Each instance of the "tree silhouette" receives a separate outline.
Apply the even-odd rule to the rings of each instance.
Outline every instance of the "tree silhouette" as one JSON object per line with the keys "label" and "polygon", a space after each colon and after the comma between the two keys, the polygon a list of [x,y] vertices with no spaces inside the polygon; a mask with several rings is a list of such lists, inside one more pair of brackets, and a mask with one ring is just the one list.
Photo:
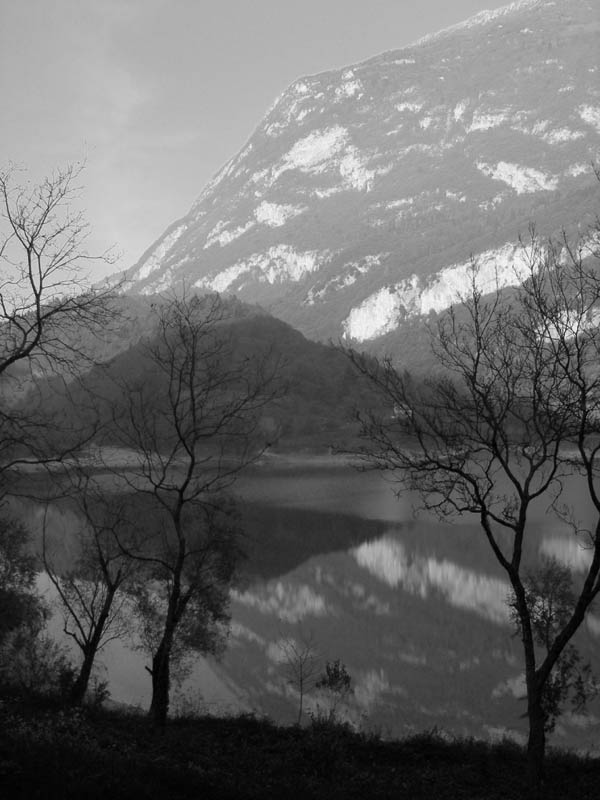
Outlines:
{"label": "tree silhouette", "polygon": [[[572,655],[569,645],[600,589],[600,302],[600,225],[596,225],[575,245],[564,235],[560,241],[541,242],[532,229],[529,241],[521,243],[528,272],[514,277],[517,288],[505,291],[481,286],[476,262],[472,263],[470,291],[430,328],[431,344],[439,369],[423,380],[396,370],[390,358],[378,361],[347,351],[356,368],[378,388],[387,404],[388,414],[360,413],[365,444],[361,451],[365,466],[393,472],[401,487],[419,492],[424,508],[444,519],[464,515],[475,515],[497,561],[505,571],[513,591],[512,608],[518,623],[524,654],[529,728],[528,753],[532,792],[540,793],[547,731],[566,683],[555,679]],[[553,513],[589,552],[585,577],[572,595],[563,591],[561,613],[552,615],[551,636],[541,636],[543,648],[540,653],[541,587],[529,579],[524,556],[532,507],[544,500]],[[576,479],[588,494],[595,514],[591,530],[565,502],[565,481]]]}
{"label": "tree silhouette", "polygon": [[148,341],[137,373],[120,381],[121,404],[116,406],[108,435],[111,441],[133,452],[138,468],[118,475],[145,523],[132,517],[128,535],[118,539],[122,553],[138,562],[138,578],[133,588],[143,625],[143,639],[151,656],[152,699],[150,713],[157,726],[164,726],[168,711],[172,660],[191,648],[203,652],[215,652],[225,631],[230,586],[240,554],[239,535],[233,505],[226,495],[244,468],[258,460],[264,449],[260,420],[265,408],[282,392],[278,379],[279,362],[268,351],[246,356],[236,352],[230,332],[239,309],[214,295],[173,297],[155,305],[156,336]]}

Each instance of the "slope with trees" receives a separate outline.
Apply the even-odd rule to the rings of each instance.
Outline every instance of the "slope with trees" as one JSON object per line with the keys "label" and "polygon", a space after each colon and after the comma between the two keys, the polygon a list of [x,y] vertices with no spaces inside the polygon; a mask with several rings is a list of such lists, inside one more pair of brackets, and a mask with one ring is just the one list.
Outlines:
{"label": "slope with trees", "polygon": [[[345,358],[333,347],[309,341],[302,334],[258,308],[246,305],[230,298],[221,298],[225,315],[222,325],[230,339],[231,349],[250,363],[262,359],[269,353],[280,360],[280,378],[287,391],[274,402],[265,405],[261,413],[261,427],[270,446],[287,452],[306,448],[323,451],[332,446],[341,447],[356,439],[358,428],[353,417],[356,405],[376,404],[379,398],[366,381],[359,380]],[[120,400],[124,380],[144,380],[148,385],[149,404],[162,393],[163,373],[152,368],[148,350],[160,335],[155,311],[166,298],[157,295],[146,298],[123,296],[118,300],[122,317],[112,325],[119,333],[117,341],[109,343],[106,351],[99,347],[95,352],[96,364],[82,374],[78,382],[70,385],[68,398],[56,391],[50,382],[40,389],[49,413],[64,414],[66,409],[77,421],[78,427],[89,430],[90,442],[101,440],[96,433],[100,423],[108,430],[112,424],[112,409]],[[119,436],[104,436],[102,442],[117,444]]]}
{"label": "slope with trees", "polygon": [[[475,515],[494,555],[508,577],[513,593],[511,602],[523,648],[529,729],[528,752],[533,793],[541,792],[546,735],[556,717],[557,705],[573,689],[576,704],[594,688],[581,664],[572,658],[571,642],[600,590],[600,330],[598,326],[600,303],[598,225],[579,241],[541,242],[534,234],[523,247],[529,266],[527,280],[516,290],[485,295],[478,284],[477,264],[473,263],[471,292],[429,331],[438,369],[423,382],[396,370],[389,359],[373,362],[349,351],[351,361],[379,390],[394,413],[386,416],[362,413],[365,466],[392,471],[402,487],[419,491],[424,508],[446,519],[463,515]],[[545,593],[547,564],[538,565],[532,576],[526,557],[530,513],[535,503],[545,502],[581,546],[589,550],[586,571],[581,583],[562,573],[563,589],[558,605]],[[595,513],[591,529],[580,518],[580,510],[568,505],[565,483],[576,479],[585,487]]]}
{"label": "slope with trees", "polygon": [[[150,714],[157,725],[164,726],[168,714],[171,666],[190,648],[213,653],[222,638],[227,617],[228,591],[240,552],[234,510],[226,496],[244,468],[258,459],[265,445],[259,422],[264,408],[283,392],[278,377],[279,361],[268,352],[252,359],[234,349],[227,320],[232,309],[217,297],[171,297],[155,306],[158,334],[144,347],[144,359],[128,377],[120,377],[119,396],[108,435],[110,442],[135,453],[136,467],[130,471],[118,471],[113,475],[123,491],[130,493],[128,534],[116,536],[122,553],[137,564],[137,579],[129,590],[134,594],[142,624],[142,639],[151,656],[152,697]],[[142,506],[150,519],[143,529],[136,525]]]}

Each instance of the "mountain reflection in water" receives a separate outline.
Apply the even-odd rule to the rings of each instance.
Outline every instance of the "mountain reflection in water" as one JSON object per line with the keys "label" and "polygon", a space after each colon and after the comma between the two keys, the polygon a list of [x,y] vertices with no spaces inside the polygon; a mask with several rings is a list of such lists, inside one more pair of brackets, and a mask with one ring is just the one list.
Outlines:
{"label": "mountain reflection in water", "polygon": [[[348,468],[289,468],[248,477],[240,487],[246,502],[258,504],[276,520],[277,535],[268,534],[271,546],[306,555],[290,569],[261,581],[255,580],[232,594],[233,625],[230,646],[219,669],[243,693],[247,707],[291,723],[297,714],[298,693],[286,680],[281,658],[287,642],[312,640],[323,661],[341,659],[354,679],[355,693],[345,712],[351,721],[396,736],[437,726],[456,734],[495,737],[509,734],[522,741],[525,733],[521,646],[510,623],[506,602],[510,585],[493,557],[475,519],[465,517],[448,526],[430,517],[413,518],[411,497],[395,498],[390,485],[375,473],[358,473]],[[541,554],[553,555],[578,570],[588,557],[559,520],[551,517],[541,503],[533,511],[525,557],[532,565]],[[553,736],[556,744],[592,748],[600,739],[597,703],[587,718],[565,716]],[[598,629],[592,616],[576,641],[585,656],[599,663]],[[308,710],[327,701],[315,695],[308,700]],[[582,515],[586,504],[577,502]]]}
{"label": "mountain reflection in water", "polygon": [[[216,711],[253,710],[291,724],[297,717],[298,693],[286,679],[283,665],[286,643],[311,640],[323,663],[340,658],[353,678],[355,692],[341,713],[358,726],[397,736],[437,726],[454,734],[492,737],[509,735],[521,740],[525,732],[521,646],[510,623],[506,603],[510,588],[475,520],[465,517],[448,526],[430,517],[413,518],[411,497],[395,498],[390,485],[375,473],[360,473],[347,466],[283,463],[254,468],[239,483],[240,507],[245,531],[244,548],[248,555],[241,583],[232,592],[232,623],[228,646],[221,662],[197,658],[191,675],[174,697],[175,702]],[[542,507],[532,516],[526,556],[532,564],[542,554],[553,556],[572,567],[576,579],[590,554]],[[148,704],[149,685],[144,656],[114,642],[104,654],[114,700]],[[597,747],[600,742],[600,713],[597,702],[588,717],[563,717],[552,740],[558,746]],[[600,672],[600,621],[592,615],[576,640],[579,647]],[[311,692],[306,710],[326,707],[327,699]],[[67,518],[56,512],[58,526]]]}
{"label": "mountain reflection in water", "polygon": [[508,624],[509,617],[506,601],[509,591],[508,581],[479,574],[450,561],[418,556],[410,559],[402,542],[389,535],[376,541],[363,544],[353,551],[357,563],[393,588],[399,587],[405,591],[418,595],[425,600],[434,590],[438,590],[451,605],[473,611],[501,624]]}

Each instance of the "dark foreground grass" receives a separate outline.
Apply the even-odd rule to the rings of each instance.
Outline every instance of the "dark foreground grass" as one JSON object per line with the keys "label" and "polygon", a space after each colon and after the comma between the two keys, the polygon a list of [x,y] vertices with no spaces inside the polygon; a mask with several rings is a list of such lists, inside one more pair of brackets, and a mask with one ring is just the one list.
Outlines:
{"label": "dark foreground grass", "polygon": [[[96,798],[170,798],[220,798],[307,798],[402,798],[436,800],[495,798],[505,800],[527,797],[524,751],[509,742],[494,746],[474,741],[447,741],[432,733],[389,743],[354,733],[339,726],[281,727],[255,717],[217,718],[208,717],[171,721],[163,733],[153,732],[145,717],[121,712],[62,710],[48,706],[16,704],[8,698],[0,700],[0,798],[79,798],[92,800]],[[600,797],[600,761],[553,752],[548,759],[544,798],[587,800]]]}

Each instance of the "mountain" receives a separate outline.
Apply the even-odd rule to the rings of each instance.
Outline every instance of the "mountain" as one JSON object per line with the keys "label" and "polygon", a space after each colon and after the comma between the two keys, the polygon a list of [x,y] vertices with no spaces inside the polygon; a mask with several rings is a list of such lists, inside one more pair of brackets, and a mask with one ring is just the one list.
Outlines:
{"label": "mountain", "polygon": [[[355,441],[359,426],[355,419],[355,408],[369,407],[381,409],[381,401],[373,389],[357,376],[348,358],[340,351],[330,346],[309,340],[291,326],[255,307],[230,299],[224,305],[224,337],[230,339],[235,358],[250,363],[266,358],[272,364],[278,363],[277,382],[282,395],[264,407],[261,422],[261,437],[279,450],[326,449],[332,446],[346,447]],[[87,348],[95,366],[88,365],[66,391],[61,377],[36,383],[29,395],[31,410],[41,407],[49,420],[68,419],[76,433],[87,421],[95,423],[97,415],[107,423],[124,402],[123,387],[144,383],[148,397],[162,397],[165,391],[165,374],[157,368],[148,351],[157,341],[158,318],[152,309],[158,298],[122,296],[118,305],[119,318],[105,336],[86,339]],[[56,426],[63,443],[66,435],[63,425]],[[160,422],[156,430],[161,434]]]}
{"label": "mountain", "polygon": [[470,256],[477,256],[488,286],[516,283],[523,260],[517,241],[532,222],[540,235],[582,231],[594,215],[598,184],[591,163],[600,157],[600,4],[595,0],[523,0],[492,12],[486,12],[399,50],[387,52],[359,64],[296,80],[276,101],[241,151],[213,178],[185,217],[172,224],[125,275],[125,289],[146,295],[182,284],[232,294],[247,302],[258,303],[313,339],[344,339],[367,350],[403,346],[408,361],[422,337],[420,321],[454,302],[467,281]]}

